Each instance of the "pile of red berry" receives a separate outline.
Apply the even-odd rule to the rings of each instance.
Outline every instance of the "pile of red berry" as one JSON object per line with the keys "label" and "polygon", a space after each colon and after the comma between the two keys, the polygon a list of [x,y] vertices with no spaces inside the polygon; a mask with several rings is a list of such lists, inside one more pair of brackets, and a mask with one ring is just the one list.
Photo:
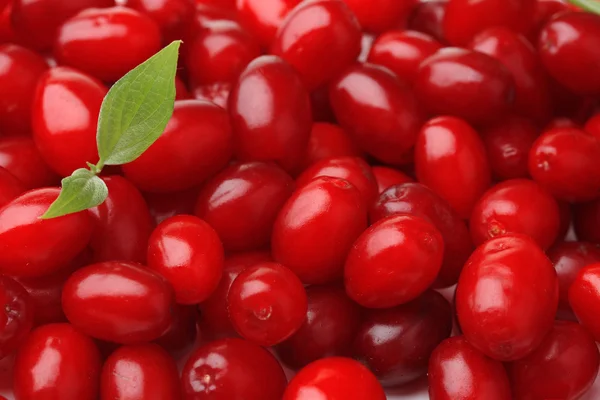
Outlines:
{"label": "pile of red berry", "polygon": [[[600,19],[600,6],[592,0],[576,0],[577,7],[555,0],[133,0],[116,6],[113,0],[0,0],[0,335],[0,355],[13,373],[11,392],[17,400],[385,400],[385,390],[427,378],[431,400],[576,400],[591,388],[599,371],[600,313]],[[165,132],[138,158],[121,166],[107,164],[100,176],[109,193],[106,202],[86,210],[50,219],[42,218],[60,194],[60,180],[76,170],[102,162],[96,135],[101,106],[111,85],[172,41],[182,39],[176,82],[176,102]],[[298,372],[288,381],[282,365]]]}

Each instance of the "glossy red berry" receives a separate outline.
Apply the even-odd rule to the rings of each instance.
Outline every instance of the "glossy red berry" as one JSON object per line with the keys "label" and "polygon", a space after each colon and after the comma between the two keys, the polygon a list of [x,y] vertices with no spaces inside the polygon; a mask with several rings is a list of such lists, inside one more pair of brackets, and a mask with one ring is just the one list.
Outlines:
{"label": "glossy red berry", "polygon": [[126,5],[151,18],[159,27],[166,42],[183,38],[195,14],[195,0],[128,0]]}
{"label": "glossy red berry", "polygon": [[173,114],[165,130],[156,142],[136,160],[122,167],[126,178],[136,185],[139,189],[152,192],[173,192],[191,188],[200,184],[220,170],[226,165],[232,154],[232,144],[231,128],[226,111],[215,105],[204,101],[194,100],[176,101]]}
{"label": "glossy red berry", "polygon": [[356,240],[347,257],[344,269],[344,277],[346,290],[349,296],[360,305],[371,308],[387,308],[406,303],[416,298],[433,284],[440,270],[443,259],[444,244],[442,236],[433,224],[421,218],[411,215],[399,215],[385,218],[372,225]]}
{"label": "glossy red berry", "polygon": [[414,4],[414,0],[378,0],[368,3],[361,0],[344,0],[356,16],[363,30],[369,31],[375,33],[381,33],[387,30],[395,28],[402,24],[407,18]]}
{"label": "glossy red berry", "polygon": [[565,3],[560,0],[536,0],[533,24],[529,36],[532,41],[532,44],[536,44],[541,31],[547,23],[560,13],[569,10],[569,3]]}
{"label": "glossy red berry", "polygon": [[343,400],[347,399],[360,400],[385,400],[386,396],[382,387],[373,374],[362,364],[352,359],[339,357],[331,357],[318,360],[304,367],[290,382],[281,400],[304,400],[315,394],[327,400]]}
{"label": "glossy red berry", "polygon": [[270,346],[280,343],[288,338],[300,328],[305,320],[307,308],[307,298],[305,290],[300,280],[295,276],[291,270],[278,263],[267,262],[254,265],[249,267],[240,273],[231,286],[227,300],[228,308],[231,321],[234,327],[239,334],[247,339],[264,346]]}
{"label": "glossy red berry", "polygon": [[190,356],[184,366],[181,379],[182,383],[184,400],[227,399],[261,400],[280,400],[287,383],[286,377],[277,360],[265,349],[248,341],[233,338],[214,341],[198,348]]}
{"label": "glossy red berry", "polygon": [[569,303],[581,324],[590,331],[596,341],[600,341],[600,322],[597,317],[600,306],[600,263],[595,263],[587,266],[580,270],[574,280],[569,289]]}
{"label": "glossy red berry", "polygon": [[29,191],[15,199],[0,210],[0,272],[13,276],[36,277],[50,274],[67,266],[68,262],[75,258],[88,244],[92,231],[92,222],[87,212],[81,212],[52,219],[39,219],[47,210],[51,203],[55,201],[61,191],[57,188],[48,188]]}
{"label": "glossy red berry", "polygon": [[270,242],[273,225],[280,209],[291,195],[294,189],[294,182],[288,174],[275,164],[255,162],[232,165],[224,170],[204,185],[196,204],[195,214],[203,219],[215,229],[227,251],[244,251],[261,249],[267,247]]}
{"label": "glossy red berry", "polygon": [[409,176],[403,172],[399,170],[393,168],[382,166],[372,166],[371,169],[378,185],[378,193],[381,194],[382,193],[391,186],[414,182],[414,179]]}
{"label": "glossy red berry", "polygon": [[[274,259],[292,270],[306,284],[322,284],[340,279],[343,274],[343,265],[349,250],[356,239],[367,227],[367,210],[359,191],[347,181],[339,178],[322,177],[314,180],[294,193],[282,208],[275,222],[271,244]],[[337,238],[333,242],[332,237]]]}
{"label": "glossy red berry", "polygon": [[224,109],[228,110],[228,100],[231,89],[231,83],[218,82],[213,84],[197,86],[193,89],[193,97],[199,100],[204,100],[209,101],[219,106]]}
{"label": "glossy red berry", "polygon": [[0,359],[4,358],[18,348],[25,339],[33,325],[34,317],[34,304],[32,299],[22,285],[8,276],[0,275],[0,304],[2,311],[0,314]]}
{"label": "glossy red berry", "polygon": [[489,240],[475,250],[462,271],[458,284],[455,302],[460,326],[467,340],[476,348],[491,357],[503,361],[509,361],[521,358],[532,352],[542,341],[551,328],[558,305],[559,293],[558,282],[554,268],[546,256],[533,240],[524,235],[511,234]]}
{"label": "glossy red berry", "polygon": [[27,189],[33,189],[45,186],[53,186],[59,184],[59,178],[44,161],[33,140],[29,137],[10,137],[0,138],[0,167],[4,168],[17,178]]}
{"label": "glossy red berry", "polygon": [[393,308],[382,310],[369,310],[363,318],[359,329],[354,340],[353,356],[367,366],[377,377],[383,386],[390,387],[406,384],[426,374],[430,355],[440,342],[449,337],[452,329],[452,309],[447,300],[439,293],[432,291],[426,291],[423,295],[408,303]]}
{"label": "glossy red berry", "polygon": [[272,53],[281,57],[297,70],[302,80],[309,89],[314,89],[326,83],[354,62],[360,53],[361,45],[361,34],[360,27],[356,18],[350,10],[343,2],[335,0],[317,0],[303,3],[290,12],[279,30],[271,48]]}
{"label": "glossy red berry", "polygon": [[224,254],[222,244],[217,233],[208,223],[194,216],[180,215],[166,219],[153,231],[148,243],[148,266],[169,281],[174,289],[177,302],[181,304],[197,304],[208,298],[216,288],[222,275]]}
{"label": "glossy red berry", "polygon": [[483,1],[467,0],[450,0],[447,5],[443,25],[445,37],[452,45],[464,46],[478,33],[490,27],[505,27],[519,33],[527,33],[532,25],[536,0],[487,0]]}
{"label": "glossy red berry", "polygon": [[64,67],[48,70],[40,79],[34,99],[32,119],[34,141],[43,158],[50,167],[61,176],[68,176],[75,170],[79,168],[86,168],[86,162],[95,163],[99,160],[96,139],[97,123],[101,104],[108,90],[99,81],[75,70]]}
{"label": "glossy red berry", "polygon": [[422,127],[415,146],[415,164],[418,181],[430,188],[449,203],[463,218],[468,218],[476,202],[491,183],[491,174],[483,143],[476,131],[463,120],[453,117],[439,117],[431,120]]}
{"label": "glossy red berry", "polygon": [[154,344],[140,344],[120,347],[111,354],[105,362],[102,368],[100,386],[100,400],[112,400],[116,398],[124,400],[145,400],[153,398],[160,399],[181,399],[181,391],[178,371],[175,361],[165,350]]}
{"label": "glossy red berry", "polygon": [[12,174],[7,170],[1,167],[0,168],[0,208],[7,204],[16,198],[26,190],[24,185]]}
{"label": "glossy red berry", "polygon": [[505,370],[501,362],[489,358],[475,348],[461,335],[444,340],[434,351],[429,361],[428,375],[429,379],[429,395],[431,400],[477,400],[481,399],[492,400],[512,400],[510,384]]}
{"label": "glossy red berry", "polygon": [[514,394],[516,399],[527,399],[558,398],[568,400],[579,399],[592,385],[597,375],[600,363],[600,355],[594,339],[586,329],[580,325],[572,322],[557,321],[553,328],[536,350],[524,358],[509,364],[508,370]]}
{"label": "glossy red berry", "polygon": [[600,140],[600,113],[597,113],[588,119],[585,124],[583,128],[585,132],[594,136]]}
{"label": "glossy red berry", "polygon": [[158,338],[167,330],[171,322],[174,303],[173,290],[165,279],[148,269],[138,264],[121,262],[106,262],[91,265],[78,270],[72,274],[65,284],[62,294],[63,309],[70,322],[81,331],[99,339],[124,344],[132,344],[150,341]]}
{"label": "glossy red berry", "polygon": [[282,24],[287,14],[302,0],[237,0],[236,5],[240,22],[259,40],[263,46],[268,48],[275,38],[278,29]]}
{"label": "glossy red berry", "polygon": [[307,167],[315,163],[329,158],[351,156],[361,156],[362,152],[355,142],[345,130],[338,126],[330,123],[320,122],[315,122],[312,127],[305,157],[304,164]]}
{"label": "glossy red berry", "polygon": [[576,205],[573,209],[573,224],[576,235],[579,240],[588,241],[596,244],[600,244],[600,199],[597,200]]}
{"label": "glossy red berry", "polygon": [[556,128],[542,134],[534,143],[529,153],[529,171],[534,180],[539,183],[559,199],[574,202],[588,201],[597,198],[600,194],[600,169],[597,164],[600,157],[600,140],[575,128]]}
{"label": "glossy red berry", "polygon": [[446,43],[443,30],[443,21],[448,0],[418,0],[409,17],[407,25],[409,29],[424,33],[431,36],[442,43]]}
{"label": "glossy red berry", "polygon": [[418,69],[423,60],[437,52],[442,46],[439,42],[430,36],[420,32],[414,31],[410,31],[392,30],[384,33],[376,38],[369,53],[368,62],[384,66],[390,69],[402,81],[408,83],[412,83],[417,75]]}
{"label": "glossy red berry", "polygon": [[423,122],[420,109],[414,96],[392,73],[386,69],[372,64],[356,64],[332,81],[329,89],[331,104],[340,125],[350,132],[362,149],[382,162],[389,164],[405,164],[405,154],[414,146],[418,130]]}
{"label": "glossy red berry", "polygon": [[501,119],[502,115],[506,113],[512,105],[514,100],[514,81],[508,69],[501,63],[489,55],[460,48],[443,48],[428,58],[421,64],[414,82],[415,92],[419,100],[431,115],[449,115],[461,118],[473,124],[485,124]]}
{"label": "glossy red berry", "polygon": [[28,337],[17,353],[14,369],[14,393],[17,399],[34,399],[93,400],[97,399],[101,366],[100,354],[92,339],[79,331],[69,324],[62,323],[45,325],[34,330]]}
{"label": "glossy red berry", "polygon": [[155,225],[159,224],[167,218],[177,215],[185,214],[189,215],[193,214],[195,205],[199,191],[198,186],[187,190],[167,193],[142,193],[145,199],[152,217]]}

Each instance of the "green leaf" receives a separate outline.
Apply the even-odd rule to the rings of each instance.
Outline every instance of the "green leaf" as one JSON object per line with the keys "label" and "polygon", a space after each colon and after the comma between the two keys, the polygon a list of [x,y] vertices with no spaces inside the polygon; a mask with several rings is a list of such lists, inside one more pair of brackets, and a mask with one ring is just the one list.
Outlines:
{"label": "green leaf", "polygon": [[103,180],[90,171],[82,168],[74,171],[72,175],[62,180],[62,189],[58,198],[54,201],[46,212],[41,218],[46,219],[54,218],[85,210],[102,204],[108,195],[108,189]]}
{"label": "green leaf", "polygon": [[586,11],[591,12],[596,14],[600,14],[600,1],[596,0],[568,0],[568,2]]}
{"label": "green leaf", "polygon": [[100,156],[99,169],[104,165],[119,165],[133,161],[157,140],[164,130],[173,112],[175,96],[175,78],[179,47],[182,41],[174,41],[149,59],[132,70],[112,86],[102,104],[98,121],[97,142]]}

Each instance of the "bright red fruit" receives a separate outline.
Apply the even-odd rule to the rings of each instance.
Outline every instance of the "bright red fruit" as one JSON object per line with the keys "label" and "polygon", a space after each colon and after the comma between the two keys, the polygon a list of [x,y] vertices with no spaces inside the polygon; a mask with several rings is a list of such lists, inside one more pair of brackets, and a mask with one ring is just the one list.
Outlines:
{"label": "bright red fruit", "polygon": [[234,327],[239,334],[247,339],[264,346],[271,346],[282,342],[287,339],[301,327],[305,319],[307,310],[307,298],[305,290],[301,282],[291,270],[278,263],[266,262],[251,266],[240,273],[231,286],[227,300],[228,308],[231,321]]}
{"label": "bright red fruit", "polygon": [[533,351],[542,341],[551,328],[558,305],[559,291],[556,273],[551,263],[543,252],[532,239],[524,235],[511,234],[489,240],[475,250],[462,271],[458,284],[455,301],[459,323],[466,338],[474,347],[491,357],[503,361],[510,361],[522,358]]}
{"label": "bright red fruit", "polygon": [[34,310],[34,304],[28,292],[16,281],[4,275],[0,275],[0,305],[2,312],[0,315],[0,360],[18,348],[24,340],[33,326]]}
{"label": "bright red fruit", "polygon": [[569,303],[581,324],[591,332],[596,341],[600,341],[600,321],[597,317],[600,306],[600,263],[595,263],[587,266],[580,270],[569,289]]}
{"label": "bright red fruit", "polygon": [[344,269],[344,276],[346,291],[351,298],[362,306],[373,308],[387,308],[406,303],[416,298],[433,284],[440,270],[443,259],[444,244],[442,236],[433,224],[421,218],[410,215],[399,215],[385,218],[372,225],[356,240],[347,257]]}
{"label": "bright red fruit", "polygon": [[430,35],[442,43],[446,43],[443,30],[443,22],[445,14],[445,10],[449,0],[418,0],[408,20],[408,28],[420,32]]}
{"label": "bright red fruit", "polygon": [[6,137],[0,139],[0,166],[6,169],[29,189],[33,189],[45,186],[53,186],[59,183],[59,178],[44,161],[33,140],[29,137]]}
{"label": "bright red fruit", "polygon": [[600,244],[600,199],[594,201],[580,204],[577,204],[573,209],[573,225],[578,239],[595,243],[596,244]]}
{"label": "bright red fruit", "polygon": [[22,193],[26,190],[24,185],[12,174],[4,168],[0,167],[0,208],[16,198]]}
{"label": "bright red fruit", "polygon": [[28,277],[36,277],[50,274],[64,267],[88,245],[92,231],[92,222],[89,215],[86,211],[51,219],[39,219],[57,198],[60,192],[59,188],[44,188],[30,191],[13,200],[0,210],[0,271],[8,275]]}
{"label": "bright red fruit", "polygon": [[419,181],[430,188],[449,203],[463,218],[468,218],[476,202],[489,186],[491,182],[491,175],[483,143],[476,131],[463,120],[453,117],[439,117],[431,120],[422,127],[415,146],[415,160],[416,174]]}
{"label": "bright red fruit", "polygon": [[520,400],[531,399],[545,399],[558,398],[566,400],[572,400],[579,399],[592,385],[597,375],[600,363],[600,355],[594,339],[586,329],[580,325],[572,322],[557,321],[553,328],[536,350],[524,358],[509,364],[508,370],[515,398]]}
{"label": "bright red fruit", "polygon": [[169,281],[174,289],[177,302],[181,304],[198,304],[210,296],[217,286],[222,274],[224,254],[222,244],[217,233],[208,223],[194,216],[184,215],[178,215],[165,220],[153,231],[148,243],[148,266]]}
{"label": "bright red fruit", "polygon": [[481,399],[492,400],[512,400],[510,384],[505,370],[501,362],[489,358],[469,344],[463,336],[457,336],[445,340],[437,347],[430,358],[428,371],[429,381],[429,395],[431,400],[477,400]]}
{"label": "bright red fruit", "polygon": [[363,29],[375,33],[381,33],[389,29],[395,28],[403,23],[407,18],[415,3],[413,0],[377,0],[369,2],[365,2],[362,0],[343,0],[354,13]]}
{"label": "bright red fruit", "polygon": [[361,156],[362,152],[352,138],[340,127],[333,124],[321,122],[314,122],[310,135],[304,163],[307,167],[315,163],[329,158],[349,156]]}
{"label": "bright red fruit", "polygon": [[384,68],[371,64],[356,64],[332,81],[329,88],[330,101],[336,116],[341,126],[345,128],[365,151],[384,163],[391,164],[405,164],[405,155],[414,145],[418,131],[423,121],[420,109],[414,96],[391,72]]}
{"label": "bright red fruit", "polygon": [[245,251],[266,248],[270,242],[273,225],[278,213],[294,190],[294,182],[288,174],[275,164],[255,162],[233,165],[224,170],[203,186],[195,208],[195,214],[203,219],[215,229],[227,251]]}
{"label": "bright red fruit", "polygon": [[98,395],[101,361],[100,354],[92,339],[81,333],[70,324],[63,323],[45,325],[34,330],[28,337],[17,353],[14,369],[14,393],[17,399],[50,399],[73,400],[96,400]]}
{"label": "bright red fruit", "polygon": [[375,376],[363,365],[353,359],[338,357],[330,357],[313,362],[302,369],[290,382],[281,400],[306,400],[314,396],[318,396],[328,400],[344,400],[348,399],[359,400],[385,400],[386,396],[383,389]]}
{"label": "bright red fruit", "polygon": [[382,193],[391,186],[414,182],[414,179],[407,175],[403,172],[399,170],[393,168],[382,166],[372,166],[371,169],[376,180],[378,185],[378,193],[381,194]]}
{"label": "bright red fruit", "polygon": [[226,165],[232,154],[232,144],[231,128],[228,117],[227,112],[221,108],[209,102],[196,100],[176,101],[173,114],[165,130],[156,142],[136,160],[122,167],[126,178],[136,185],[139,189],[152,192],[173,192],[191,188],[200,184],[220,170]]}
{"label": "bright red fruit", "polygon": [[297,70],[306,86],[310,89],[314,89],[326,83],[354,62],[360,53],[361,45],[361,31],[357,19],[350,10],[343,2],[335,0],[317,0],[303,3],[291,11],[278,31],[276,38],[271,48],[272,53],[281,57]]}
{"label": "bright red fruit", "polygon": [[228,399],[261,400],[280,400],[286,386],[287,380],[283,371],[277,360],[265,349],[248,341],[233,338],[214,341],[195,350],[190,356],[183,369],[182,374],[183,400]]}
{"label": "bright red fruit", "polygon": [[182,39],[185,32],[194,17],[195,9],[195,0],[128,0],[126,5],[151,18],[157,24],[161,31],[165,40],[169,42],[176,39]]}
{"label": "bright red fruit", "polygon": [[238,13],[238,17],[243,25],[248,28],[255,37],[258,38],[263,46],[269,47],[275,38],[278,29],[281,25],[287,15],[302,0],[237,0],[236,5]]}
{"label": "bright red fruit", "polygon": [[58,67],[47,71],[40,79],[34,99],[32,119],[33,127],[33,138],[40,153],[49,166],[61,176],[68,176],[75,170],[79,168],[86,168],[86,162],[95,163],[99,160],[96,139],[97,123],[101,104],[108,90],[100,82],[89,76],[72,69],[64,67]]}
{"label": "bright red fruit", "polygon": [[199,100],[204,100],[209,101],[219,106],[224,109],[228,110],[228,100],[231,88],[231,83],[218,82],[213,84],[197,86],[193,89],[193,97]]}
{"label": "bright red fruit", "polygon": [[164,278],[139,264],[120,262],[105,262],[91,265],[78,270],[72,274],[65,284],[62,293],[62,301],[64,312],[71,323],[80,330],[98,339],[124,344],[131,344],[150,341],[159,338],[170,326],[174,301],[173,290]]}
{"label": "bright red fruit", "polygon": [[600,113],[594,115],[587,120],[583,129],[585,132],[594,136],[600,140]]}
{"label": "bright red fruit", "polygon": [[175,361],[165,350],[154,344],[140,344],[142,345],[123,346],[113,352],[105,362],[102,368],[100,386],[100,400],[113,400],[117,398],[123,400],[174,399],[181,399],[179,375]]}
{"label": "bright red fruit", "polygon": [[291,269],[304,283],[317,284],[331,282],[341,278],[343,274],[343,265],[349,250],[356,239],[367,227],[367,210],[359,191],[347,181],[339,178],[322,177],[314,180],[294,193],[282,208],[275,222],[271,244],[274,259]]}

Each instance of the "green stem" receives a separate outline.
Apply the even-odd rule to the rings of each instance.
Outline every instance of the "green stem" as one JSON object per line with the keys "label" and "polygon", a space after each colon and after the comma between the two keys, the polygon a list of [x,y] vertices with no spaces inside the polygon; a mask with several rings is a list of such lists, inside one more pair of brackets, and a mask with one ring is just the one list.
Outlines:
{"label": "green stem", "polygon": [[600,1],[596,0],[568,0],[570,3],[586,11],[591,12],[596,14],[600,14]]}

